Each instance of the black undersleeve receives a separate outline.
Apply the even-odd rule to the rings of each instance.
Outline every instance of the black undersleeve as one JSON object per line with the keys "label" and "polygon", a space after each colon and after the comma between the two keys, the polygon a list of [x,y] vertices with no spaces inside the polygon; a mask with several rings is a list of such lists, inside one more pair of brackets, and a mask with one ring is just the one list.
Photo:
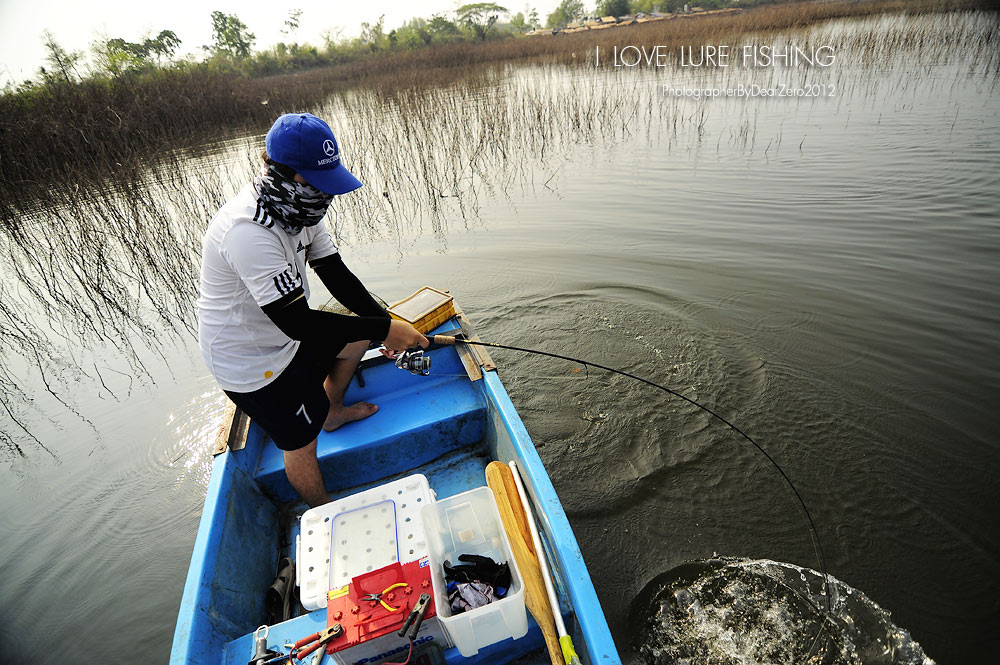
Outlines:
{"label": "black undersleeve", "polygon": [[389,314],[378,304],[361,282],[349,269],[344,263],[339,253],[335,253],[309,263],[334,298],[351,311],[363,317],[380,317],[389,318]]}
{"label": "black undersleeve", "polygon": [[274,324],[290,338],[301,341],[313,341],[321,344],[342,347],[348,343],[362,340],[383,341],[388,333],[391,318],[375,316],[348,316],[310,308],[304,296],[304,292],[301,288],[276,301],[266,305],[261,308]]}

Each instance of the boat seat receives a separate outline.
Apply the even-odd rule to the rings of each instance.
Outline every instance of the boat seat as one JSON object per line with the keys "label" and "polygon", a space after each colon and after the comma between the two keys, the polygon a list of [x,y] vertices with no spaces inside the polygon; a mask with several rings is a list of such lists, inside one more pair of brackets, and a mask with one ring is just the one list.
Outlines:
{"label": "boat seat", "polygon": [[[357,378],[352,379],[344,402],[370,401],[380,405],[377,413],[363,420],[349,423],[332,432],[321,432],[318,438],[317,453],[327,489],[332,493],[406,471],[431,461],[446,453],[483,441],[486,429],[486,400],[478,386],[469,381],[457,356],[449,347],[430,351],[432,363],[430,376],[416,376],[397,368],[390,362],[378,362],[362,370],[365,387],[359,385]],[[298,498],[285,476],[283,454],[272,442],[266,441],[255,476],[263,492],[279,501],[291,501]]]}

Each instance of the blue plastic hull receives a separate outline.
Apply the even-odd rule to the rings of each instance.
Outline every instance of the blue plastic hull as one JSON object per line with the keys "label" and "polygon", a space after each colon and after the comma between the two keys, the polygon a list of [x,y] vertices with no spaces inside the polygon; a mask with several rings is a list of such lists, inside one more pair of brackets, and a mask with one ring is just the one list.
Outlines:
{"label": "blue plastic hull", "polygon": [[[365,389],[352,382],[346,401],[368,400],[380,405],[378,414],[319,437],[318,458],[331,496],[344,496],[410,473],[426,474],[439,499],[485,484],[484,467],[493,459],[517,461],[549,552],[567,626],[584,663],[620,663],[586,566],[558,497],[527,432],[496,372],[484,372],[483,380],[469,381],[453,347],[432,350],[432,376],[419,378],[385,363],[364,369]],[[216,455],[179,612],[170,662],[175,665],[246,665],[253,650],[252,632],[265,621],[264,591],[273,580],[279,555],[291,555],[298,522],[288,516],[305,510],[285,478],[281,453],[255,425],[251,425],[245,449]],[[444,651],[447,663],[502,663],[536,653],[538,662],[549,662],[538,628],[529,617],[530,630],[525,638],[505,641],[482,650],[473,658],[463,658],[454,647]],[[271,627],[268,644],[276,645],[295,641],[325,626],[325,610],[318,610]]]}

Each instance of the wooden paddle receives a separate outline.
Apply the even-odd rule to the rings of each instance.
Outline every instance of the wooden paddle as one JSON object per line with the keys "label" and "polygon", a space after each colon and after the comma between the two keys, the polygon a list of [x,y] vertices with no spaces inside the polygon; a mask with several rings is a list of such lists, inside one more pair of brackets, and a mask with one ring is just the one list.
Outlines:
{"label": "wooden paddle", "polygon": [[486,480],[495,497],[498,508],[524,587],[525,604],[540,627],[547,647],[552,665],[565,665],[555,627],[551,608],[525,515],[510,468],[501,462],[493,461],[486,467]]}

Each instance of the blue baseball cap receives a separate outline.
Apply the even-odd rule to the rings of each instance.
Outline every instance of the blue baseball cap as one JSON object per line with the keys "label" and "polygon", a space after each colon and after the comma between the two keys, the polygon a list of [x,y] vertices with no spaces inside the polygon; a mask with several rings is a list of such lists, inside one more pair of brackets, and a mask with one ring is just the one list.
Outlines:
{"label": "blue baseball cap", "polygon": [[295,170],[311,185],[327,194],[343,194],[360,188],[363,184],[341,164],[339,144],[329,125],[317,116],[307,113],[281,115],[267,133],[265,141],[266,151],[271,160]]}

